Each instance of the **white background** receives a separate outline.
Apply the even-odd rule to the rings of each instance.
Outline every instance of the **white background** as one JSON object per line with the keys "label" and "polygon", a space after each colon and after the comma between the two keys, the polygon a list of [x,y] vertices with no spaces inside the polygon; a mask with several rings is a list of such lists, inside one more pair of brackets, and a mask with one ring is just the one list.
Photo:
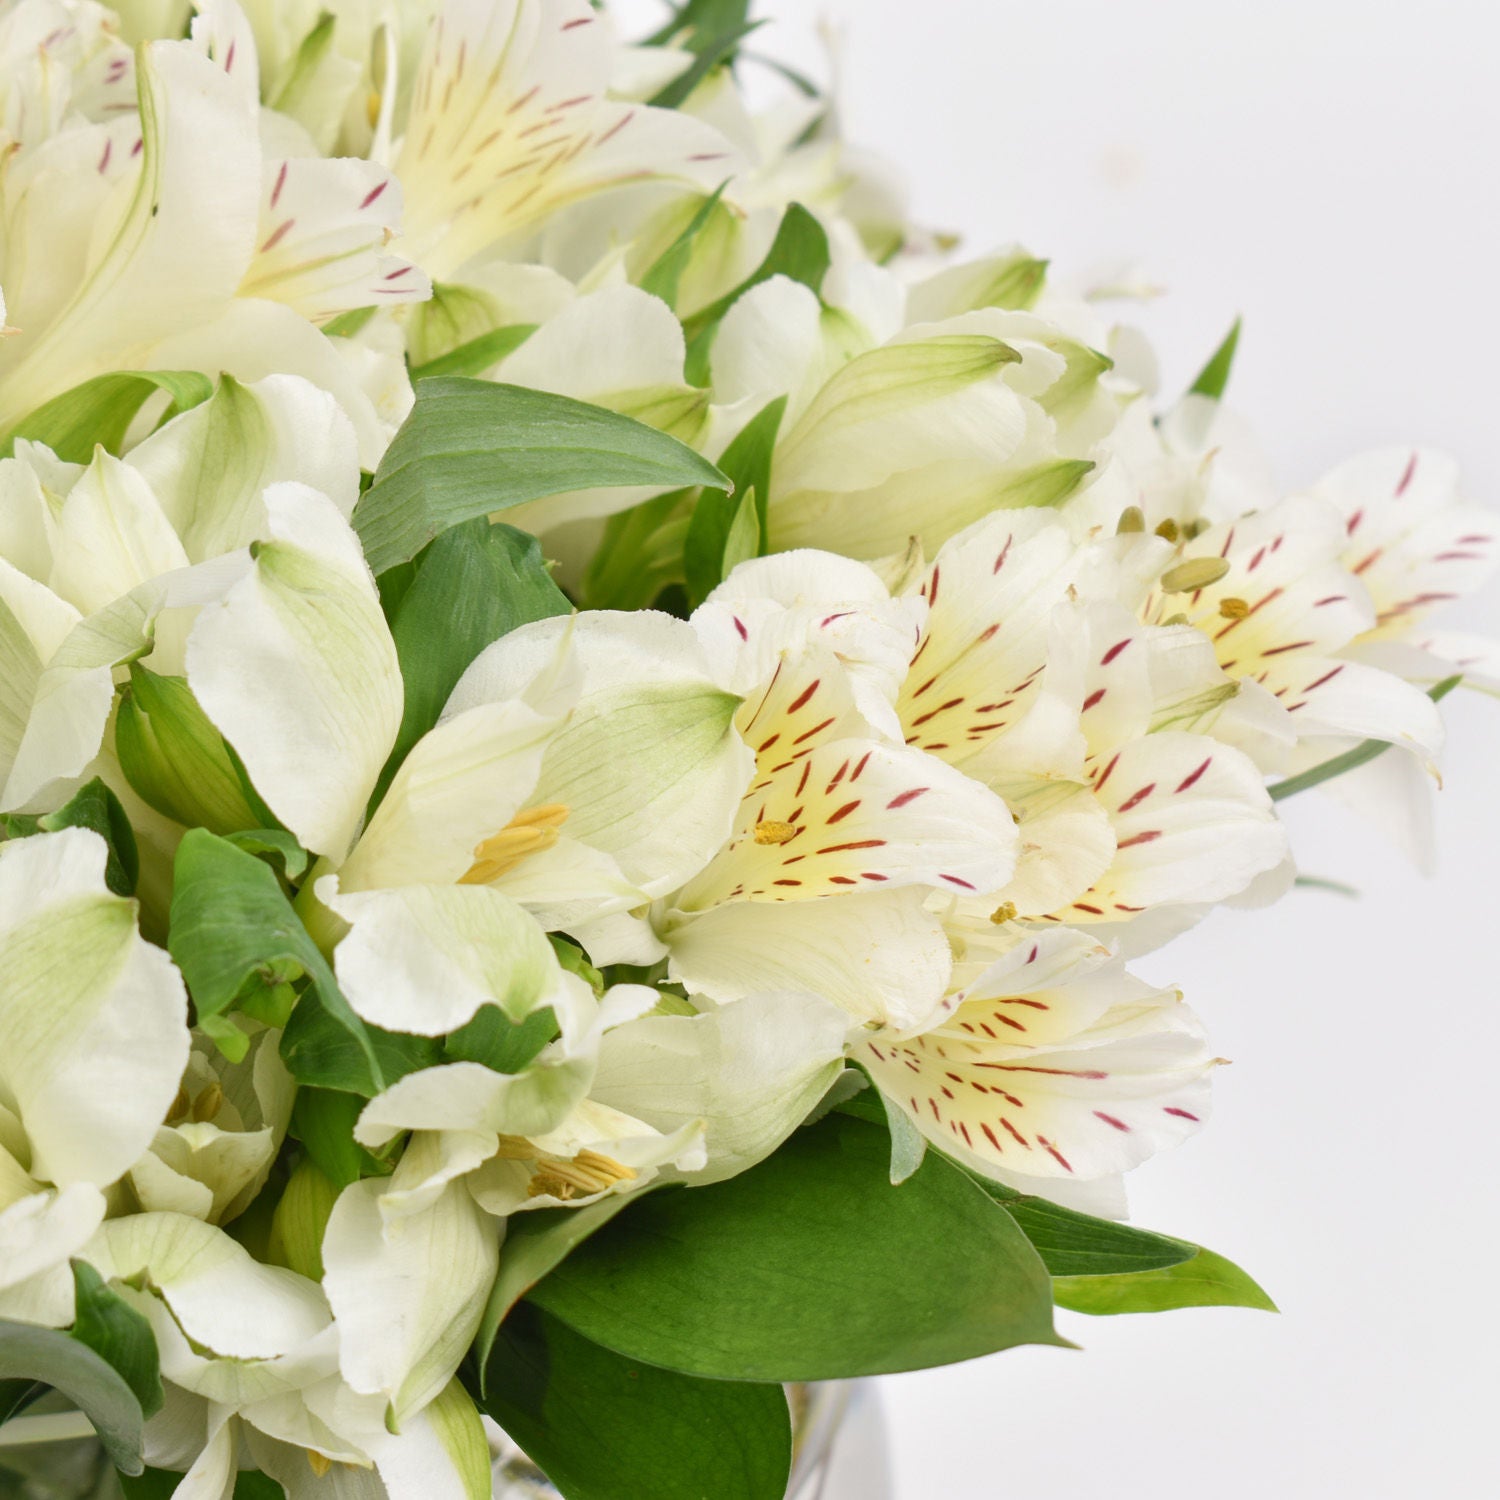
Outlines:
{"label": "white background", "polygon": [[[1179,981],[1234,1065],[1218,1074],[1216,1116],[1204,1136],[1133,1175],[1136,1222],[1205,1242],[1248,1267],[1281,1303],[1281,1317],[1224,1309],[1062,1324],[1086,1352],[1026,1350],[883,1383],[901,1500],[1324,1498],[1399,1500],[1497,1495],[1496,1135],[1500,1132],[1500,879],[1500,703],[1459,694],[1439,811],[1440,874],[1429,880],[1316,793],[1288,806],[1303,869],[1359,884],[1363,900],[1300,892],[1269,913],[1223,913],[1145,965],[1148,978]],[[1140,317],[1159,345],[1167,391],[1183,388],[1239,311],[1247,321],[1230,397],[1256,424],[1285,481],[1297,485],[1360,447],[1417,440],[1457,452],[1474,496],[1500,505],[1500,96],[1494,69],[1500,27],[1487,4],[1071,0],[779,0],[757,46],[822,70],[814,20],[837,20],[846,131],[904,169],[918,220],[961,231],[974,252],[1015,241],[1075,272],[1121,255],[1139,258],[1171,294]],[[1500,590],[1465,611],[1469,626],[1500,633]]]}

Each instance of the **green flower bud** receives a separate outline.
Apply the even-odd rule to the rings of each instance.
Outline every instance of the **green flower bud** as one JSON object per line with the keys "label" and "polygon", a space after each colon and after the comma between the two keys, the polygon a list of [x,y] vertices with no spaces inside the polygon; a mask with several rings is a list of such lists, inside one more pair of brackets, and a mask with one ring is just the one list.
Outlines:
{"label": "green flower bud", "polygon": [[218,834],[259,827],[273,822],[250,790],[219,733],[204,713],[184,678],[160,676],[134,662],[115,722],[116,751],[129,784],[152,808],[188,826],[202,826]]}
{"label": "green flower bud", "polygon": [[268,1254],[271,1261],[317,1281],[323,1277],[321,1247],[324,1233],[338,1194],[338,1188],[311,1160],[301,1163],[291,1177],[274,1213],[268,1244]]}

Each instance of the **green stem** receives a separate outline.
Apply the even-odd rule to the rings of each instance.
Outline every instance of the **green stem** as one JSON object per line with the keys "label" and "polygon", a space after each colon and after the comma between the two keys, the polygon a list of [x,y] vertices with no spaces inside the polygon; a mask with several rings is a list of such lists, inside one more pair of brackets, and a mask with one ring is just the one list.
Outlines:
{"label": "green stem", "polygon": [[[1272,801],[1279,801],[1351,771],[1379,757],[1392,747],[1390,742],[1370,738],[1353,749],[1298,774],[1287,778],[1268,788]],[[1462,678],[1459,674],[1436,683],[1429,691],[1428,696],[1436,703],[1460,684]]]}

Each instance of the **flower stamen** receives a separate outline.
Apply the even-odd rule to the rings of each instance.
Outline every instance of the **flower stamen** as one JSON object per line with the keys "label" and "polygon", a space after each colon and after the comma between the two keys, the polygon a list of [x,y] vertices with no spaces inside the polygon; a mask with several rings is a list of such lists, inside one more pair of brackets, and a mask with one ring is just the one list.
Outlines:
{"label": "flower stamen", "polygon": [[514,868],[530,855],[552,847],[557,843],[562,825],[569,815],[570,809],[566,804],[546,804],[518,812],[504,828],[475,847],[473,864],[458,881],[464,884],[488,884]]}

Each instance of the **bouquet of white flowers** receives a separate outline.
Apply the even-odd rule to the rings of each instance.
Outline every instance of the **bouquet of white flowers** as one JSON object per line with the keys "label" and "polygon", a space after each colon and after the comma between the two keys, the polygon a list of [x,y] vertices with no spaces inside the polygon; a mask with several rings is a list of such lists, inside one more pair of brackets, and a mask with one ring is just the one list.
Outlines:
{"label": "bouquet of white flowers", "polygon": [[1500,686],[1500,647],[1428,623],[1494,568],[1498,533],[1441,456],[1401,448],[1357,458],[1302,495],[1276,495],[1222,404],[1235,331],[1184,397],[1162,409],[1142,339],[1105,309],[1130,289],[1069,286],[1018,247],[966,262],[906,222],[898,192],[839,137],[833,103],[805,80],[754,111],[745,0],[686,0],[657,34],[628,46],[589,0],[13,0],[0,6],[0,824],[0,1480],[11,1494],[484,1500],[501,1432],[570,1500],[781,1500],[795,1444],[786,1386],[918,1368],[1058,1338],[1053,1306],[1100,1314],[1270,1301],[1248,1275],[1206,1248],[1123,1224],[1122,1174],[1203,1125],[1216,1058],[1195,1012],[1126,967],[1222,903],[1269,904],[1296,878],[1277,802],[1318,783],[1421,817],[1444,734],[1436,702],[1455,685]]}

